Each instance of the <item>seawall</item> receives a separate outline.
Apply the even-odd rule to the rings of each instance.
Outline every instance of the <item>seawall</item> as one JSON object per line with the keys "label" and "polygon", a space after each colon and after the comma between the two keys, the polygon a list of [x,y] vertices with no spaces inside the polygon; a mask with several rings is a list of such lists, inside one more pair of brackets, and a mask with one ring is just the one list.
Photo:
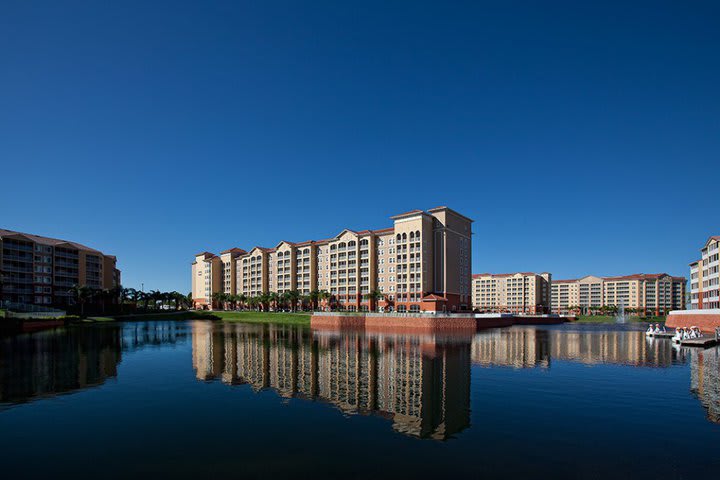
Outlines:
{"label": "seawall", "polygon": [[535,316],[516,316],[508,314],[478,315],[474,314],[437,315],[387,314],[348,314],[316,313],[311,318],[311,327],[315,329],[330,330],[362,330],[370,332],[419,333],[458,332],[474,332],[479,329],[505,327],[514,325],[559,324],[568,321],[563,317],[539,315]]}
{"label": "seawall", "polygon": [[689,310],[671,311],[668,316],[665,325],[669,328],[696,326],[706,333],[714,333],[716,328],[720,328],[720,309],[705,309],[701,310]]}

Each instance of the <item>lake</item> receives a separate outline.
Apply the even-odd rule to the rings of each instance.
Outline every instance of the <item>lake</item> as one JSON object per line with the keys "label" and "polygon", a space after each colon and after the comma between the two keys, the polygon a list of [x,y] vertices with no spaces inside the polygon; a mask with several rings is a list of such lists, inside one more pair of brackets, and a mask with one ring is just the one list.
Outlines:
{"label": "lake", "polygon": [[720,435],[720,350],[675,347],[666,339],[647,339],[639,325],[570,325],[497,329],[470,335],[408,335],[314,332],[304,327],[194,321],[94,324],[0,338],[0,457],[5,478],[92,477],[116,478],[143,477],[203,478],[217,475],[245,478],[421,478],[460,475],[476,478],[684,478],[717,476]]}

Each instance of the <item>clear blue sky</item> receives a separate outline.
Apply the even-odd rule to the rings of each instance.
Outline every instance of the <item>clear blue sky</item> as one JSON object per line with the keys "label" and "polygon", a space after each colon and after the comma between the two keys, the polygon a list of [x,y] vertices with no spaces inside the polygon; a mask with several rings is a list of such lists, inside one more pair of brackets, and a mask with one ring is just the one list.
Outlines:
{"label": "clear blue sky", "polygon": [[391,226],[389,216],[412,209],[447,205],[474,219],[473,271],[551,271],[555,278],[662,271],[683,276],[708,235],[720,233],[718,194],[720,172],[720,3],[663,1],[330,2],[37,1],[5,0],[0,8],[0,227],[75,240],[118,256],[125,286],[189,291],[189,265],[195,252],[329,237],[345,227],[359,229]]}

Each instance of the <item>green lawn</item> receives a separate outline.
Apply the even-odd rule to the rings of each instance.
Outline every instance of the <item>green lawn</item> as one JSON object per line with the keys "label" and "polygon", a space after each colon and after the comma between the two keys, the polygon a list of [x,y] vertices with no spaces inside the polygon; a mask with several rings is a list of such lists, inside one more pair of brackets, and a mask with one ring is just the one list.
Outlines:
{"label": "green lawn", "polygon": [[268,323],[289,324],[310,325],[311,312],[286,313],[282,312],[258,312],[236,311],[214,311],[211,313],[225,321],[234,322],[257,323]]}
{"label": "green lawn", "polygon": [[90,317],[85,321],[96,322],[132,321],[173,320],[181,321],[186,320],[204,319],[211,320],[220,320],[232,322],[261,323],[293,324],[306,325],[310,325],[310,312],[290,313],[258,312],[250,311],[183,311],[181,312],[166,312],[143,314],[110,316]]}
{"label": "green lawn", "polygon": [[[576,323],[616,323],[616,319],[615,316],[605,316],[601,315],[591,316],[586,316],[582,315],[578,317]],[[647,317],[643,317],[629,316],[628,319],[629,322],[644,323],[664,323],[666,319],[664,316],[657,317],[655,316]]]}

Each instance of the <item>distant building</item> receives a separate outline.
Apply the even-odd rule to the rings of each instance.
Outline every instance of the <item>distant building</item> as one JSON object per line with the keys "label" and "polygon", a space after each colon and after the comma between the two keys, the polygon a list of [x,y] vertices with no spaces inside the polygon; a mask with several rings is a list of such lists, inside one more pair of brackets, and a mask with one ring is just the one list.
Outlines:
{"label": "distant building", "polygon": [[659,315],[667,314],[671,310],[679,310],[684,308],[686,285],[687,280],[683,277],[674,277],[664,273],[657,274],[636,274],[624,276],[610,277],[585,276],[579,279],[561,280],[554,280],[552,284],[552,310],[556,313],[568,313],[570,309],[577,307],[584,313],[603,307],[611,306],[638,309],[643,309],[648,313]]}
{"label": "distant building", "polygon": [[85,286],[97,289],[109,289],[120,285],[121,273],[116,267],[116,257],[75,242],[0,229],[0,300],[12,302],[52,306],[67,306],[74,302],[70,289],[75,285]]}
{"label": "distant building", "polygon": [[712,236],[706,242],[701,251],[701,259],[690,264],[690,270],[691,274],[690,283],[690,309],[703,309],[720,308],[720,294],[719,290],[720,274],[720,236]]}
{"label": "distant building", "polygon": [[499,312],[518,313],[541,314],[550,313],[551,305],[550,295],[552,280],[551,274],[546,272],[538,274],[530,272],[517,272],[519,273],[494,274],[486,273],[473,275],[472,286],[473,309],[482,312]]}
{"label": "distant building", "polygon": [[[472,220],[446,207],[437,207],[427,211],[415,210],[391,217],[395,224],[388,229],[356,231],[345,229],[332,238],[299,242],[281,241],[272,248],[255,247],[247,251],[237,248],[227,250],[219,256],[207,251],[196,255],[192,267],[192,294],[196,305],[211,308],[215,306],[212,297],[214,293],[238,294],[253,297],[272,292],[281,293],[296,291],[301,295],[309,295],[312,291],[326,290],[331,296],[325,307],[349,311],[375,310],[404,312],[469,310],[471,303],[471,248]],[[365,298],[372,292],[381,292],[382,298]]]}

